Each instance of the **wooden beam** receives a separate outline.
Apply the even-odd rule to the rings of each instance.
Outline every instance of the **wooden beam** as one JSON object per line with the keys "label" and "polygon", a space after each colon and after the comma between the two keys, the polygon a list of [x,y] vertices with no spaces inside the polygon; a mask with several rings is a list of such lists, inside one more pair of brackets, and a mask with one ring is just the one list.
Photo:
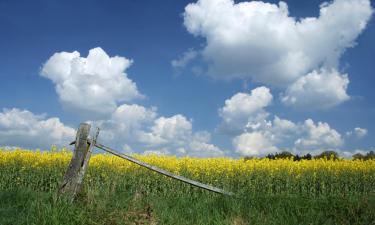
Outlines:
{"label": "wooden beam", "polygon": [[84,177],[88,167],[89,161],[91,157],[92,151],[93,150],[96,143],[96,141],[98,137],[100,129],[98,127],[96,133],[96,134],[91,142],[88,142],[89,144],[88,150],[80,170],[79,169],[77,180],[78,185],[75,187],[78,188],[74,191],[77,193],[79,192],[83,185],[83,183]]}
{"label": "wooden beam", "polygon": [[[72,201],[81,190],[82,186],[83,177],[87,168],[88,160],[90,157],[91,153],[88,154],[90,146],[88,143],[88,136],[90,131],[91,125],[86,123],[81,123],[77,131],[73,156],[65,174],[63,180],[60,184],[58,191],[58,195],[66,194]],[[96,137],[94,140],[96,141]]]}
{"label": "wooden beam", "polygon": [[134,158],[130,156],[116,152],[116,151],[99,143],[95,143],[95,146],[101,149],[119,157],[139,165],[148,169],[164,175],[172,178],[189,184],[194,186],[208,190],[213,192],[231,196],[233,195],[233,193],[225,191],[221,189],[205,184],[177,175],[163,169],[148,164]]}

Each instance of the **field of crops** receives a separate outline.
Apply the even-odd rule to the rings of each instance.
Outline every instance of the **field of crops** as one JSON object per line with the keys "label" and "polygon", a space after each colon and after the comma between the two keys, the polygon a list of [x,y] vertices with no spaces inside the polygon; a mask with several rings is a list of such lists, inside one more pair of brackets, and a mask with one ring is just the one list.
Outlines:
{"label": "field of crops", "polygon": [[[323,159],[295,161],[286,159],[280,160],[257,159],[245,160],[241,159],[217,158],[213,159],[179,158],[168,156],[134,156],[137,158],[180,175],[222,188],[235,193],[239,203],[231,203],[222,196],[202,190],[152,172],[117,157],[98,153],[91,158],[88,173],[85,179],[85,191],[88,196],[105,196],[109,199],[120,199],[119,194],[126,196],[142,195],[148,198],[168,199],[178,201],[182,199],[186,203],[174,203],[181,204],[181,211],[184,204],[191,204],[200,199],[209,205],[220,200],[219,211],[210,213],[233,214],[233,217],[247,218],[243,221],[251,220],[251,215],[246,215],[246,207],[256,207],[245,202],[263,198],[264,203],[273,198],[278,205],[277,200],[288,202],[292,198],[315,200],[309,206],[301,205],[302,214],[305,207],[318,208],[325,204],[326,200],[339,199],[346,199],[360,205],[358,199],[365,200],[366,207],[372,207],[373,202],[368,202],[375,193],[375,160],[362,161],[358,160],[327,160]],[[20,150],[7,151],[3,150],[0,153],[0,190],[7,192],[14,190],[25,189],[40,193],[55,193],[72,155],[70,151],[47,152]],[[169,221],[165,215],[158,215],[166,224]],[[341,220],[342,224],[354,222],[349,218]],[[366,222],[372,221],[373,217],[366,217]],[[357,212],[347,212],[344,208],[343,215]],[[233,209],[236,207],[244,207],[245,209]],[[337,217],[333,217],[332,221],[337,221]],[[155,207],[155,203],[147,202]],[[315,202],[323,199],[323,202]]]}

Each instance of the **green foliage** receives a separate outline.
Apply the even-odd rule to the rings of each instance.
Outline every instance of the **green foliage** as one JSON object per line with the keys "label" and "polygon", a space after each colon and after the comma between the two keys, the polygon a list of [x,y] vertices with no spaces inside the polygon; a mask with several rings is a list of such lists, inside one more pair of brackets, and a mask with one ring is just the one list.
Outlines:
{"label": "green foliage", "polygon": [[357,153],[352,156],[353,160],[375,160],[375,152],[373,151],[368,152],[366,155],[360,154],[362,153]]}
{"label": "green foliage", "polygon": [[294,158],[294,156],[291,152],[285,151],[284,151],[280,153],[276,153],[275,158],[278,159],[290,159]]}
{"label": "green foliage", "polygon": [[339,159],[339,156],[337,152],[333,151],[325,151],[320,154],[314,157],[314,158],[318,159],[322,159],[335,160]]}
{"label": "green foliage", "polygon": [[375,160],[375,152],[373,151],[369,151],[371,152],[368,152],[364,158],[366,160]]}
{"label": "green foliage", "polygon": [[295,161],[306,160],[310,160],[312,159],[312,155],[308,153],[305,155],[301,156],[292,154],[293,153],[286,151],[282,151],[284,152],[272,154],[268,154],[265,158],[272,159],[270,160],[281,159],[293,159]]}
{"label": "green foliage", "polygon": [[357,153],[352,156],[353,160],[364,160],[365,159],[365,155],[362,155],[361,153]]}
{"label": "green foliage", "polygon": [[293,159],[295,157],[291,152],[285,151],[280,152],[282,153],[268,154],[266,157],[266,158],[274,160],[275,159]]}
{"label": "green foliage", "polygon": [[171,190],[169,195],[161,195],[146,192],[140,187],[133,186],[128,190],[115,189],[111,192],[97,190],[89,192],[78,201],[70,203],[64,199],[57,199],[53,193],[33,191],[29,189],[18,189],[6,191],[0,191],[0,225],[85,225],[108,224],[112,225],[129,224],[139,224],[186,225],[190,224],[197,225],[213,224],[217,225],[246,224],[286,224],[291,225],[298,224],[338,224],[343,225],[372,224],[375,219],[375,196],[344,198],[333,197],[329,198],[305,198],[301,196],[286,196],[282,195],[263,197],[265,196],[253,197],[243,196],[239,198],[231,198],[199,191],[194,194],[179,194]]}

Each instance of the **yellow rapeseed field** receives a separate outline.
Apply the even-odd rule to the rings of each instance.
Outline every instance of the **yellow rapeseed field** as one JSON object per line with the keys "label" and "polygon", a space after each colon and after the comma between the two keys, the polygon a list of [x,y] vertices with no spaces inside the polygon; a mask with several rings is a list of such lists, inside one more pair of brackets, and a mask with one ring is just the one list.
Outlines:
{"label": "yellow rapeseed field", "polygon": [[[134,157],[153,165],[163,168],[177,174],[181,175],[220,187],[238,194],[255,195],[264,194],[268,195],[277,194],[320,196],[364,195],[373,194],[375,189],[375,160],[362,161],[358,160],[329,160],[323,159],[294,161],[290,159],[271,160],[267,159],[254,159],[248,160],[224,158],[211,158],[203,159],[186,157],[178,158],[173,156],[135,155]],[[57,151],[33,151],[18,149],[13,151],[0,150],[0,189],[10,189],[20,187],[25,187],[43,191],[55,191],[72,156],[71,152],[67,150]],[[154,191],[166,194],[172,189],[182,193],[191,193],[193,188],[187,185],[147,170],[120,158],[106,154],[94,154],[90,160],[89,169],[85,182],[87,189],[105,189],[109,191],[115,188],[126,188],[130,185],[143,187],[150,192]]]}

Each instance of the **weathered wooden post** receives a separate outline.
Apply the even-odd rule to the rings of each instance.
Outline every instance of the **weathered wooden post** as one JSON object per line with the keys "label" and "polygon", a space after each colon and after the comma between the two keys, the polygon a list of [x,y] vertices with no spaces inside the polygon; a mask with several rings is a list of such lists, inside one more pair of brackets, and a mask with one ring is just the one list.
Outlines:
{"label": "weathered wooden post", "polygon": [[73,156],[58,190],[58,195],[66,194],[72,201],[82,189],[83,179],[88,166],[89,160],[91,155],[91,151],[96,141],[99,131],[98,129],[96,135],[93,139],[90,145],[88,138],[90,131],[91,125],[86,123],[81,123],[77,131]]}
{"label": "weathered wooden post", "polygon": [[210,191],[231,196],[233,193],[225,191],[221,189],[186,178],[172,173],[168,171],[146,163],[139,160],[130,156],[120,153],[112,149],[97,142],[97,138],[99,134],[99,129],[98,127],[94,137],[89,138],[90,128],[91,128],[90,124],[85,123],[81,123],[77,131],[76,140],[70,144],[75,144],[75,148],[72,159],[61,183],[58,190],[58,195],[66,194],[73,201],[82,188],[84,176],[89,164],[89,160],[91,156],[92,149],[96,147],[119,157],[127,160],[138,165],[166,176],[189,184]]}

